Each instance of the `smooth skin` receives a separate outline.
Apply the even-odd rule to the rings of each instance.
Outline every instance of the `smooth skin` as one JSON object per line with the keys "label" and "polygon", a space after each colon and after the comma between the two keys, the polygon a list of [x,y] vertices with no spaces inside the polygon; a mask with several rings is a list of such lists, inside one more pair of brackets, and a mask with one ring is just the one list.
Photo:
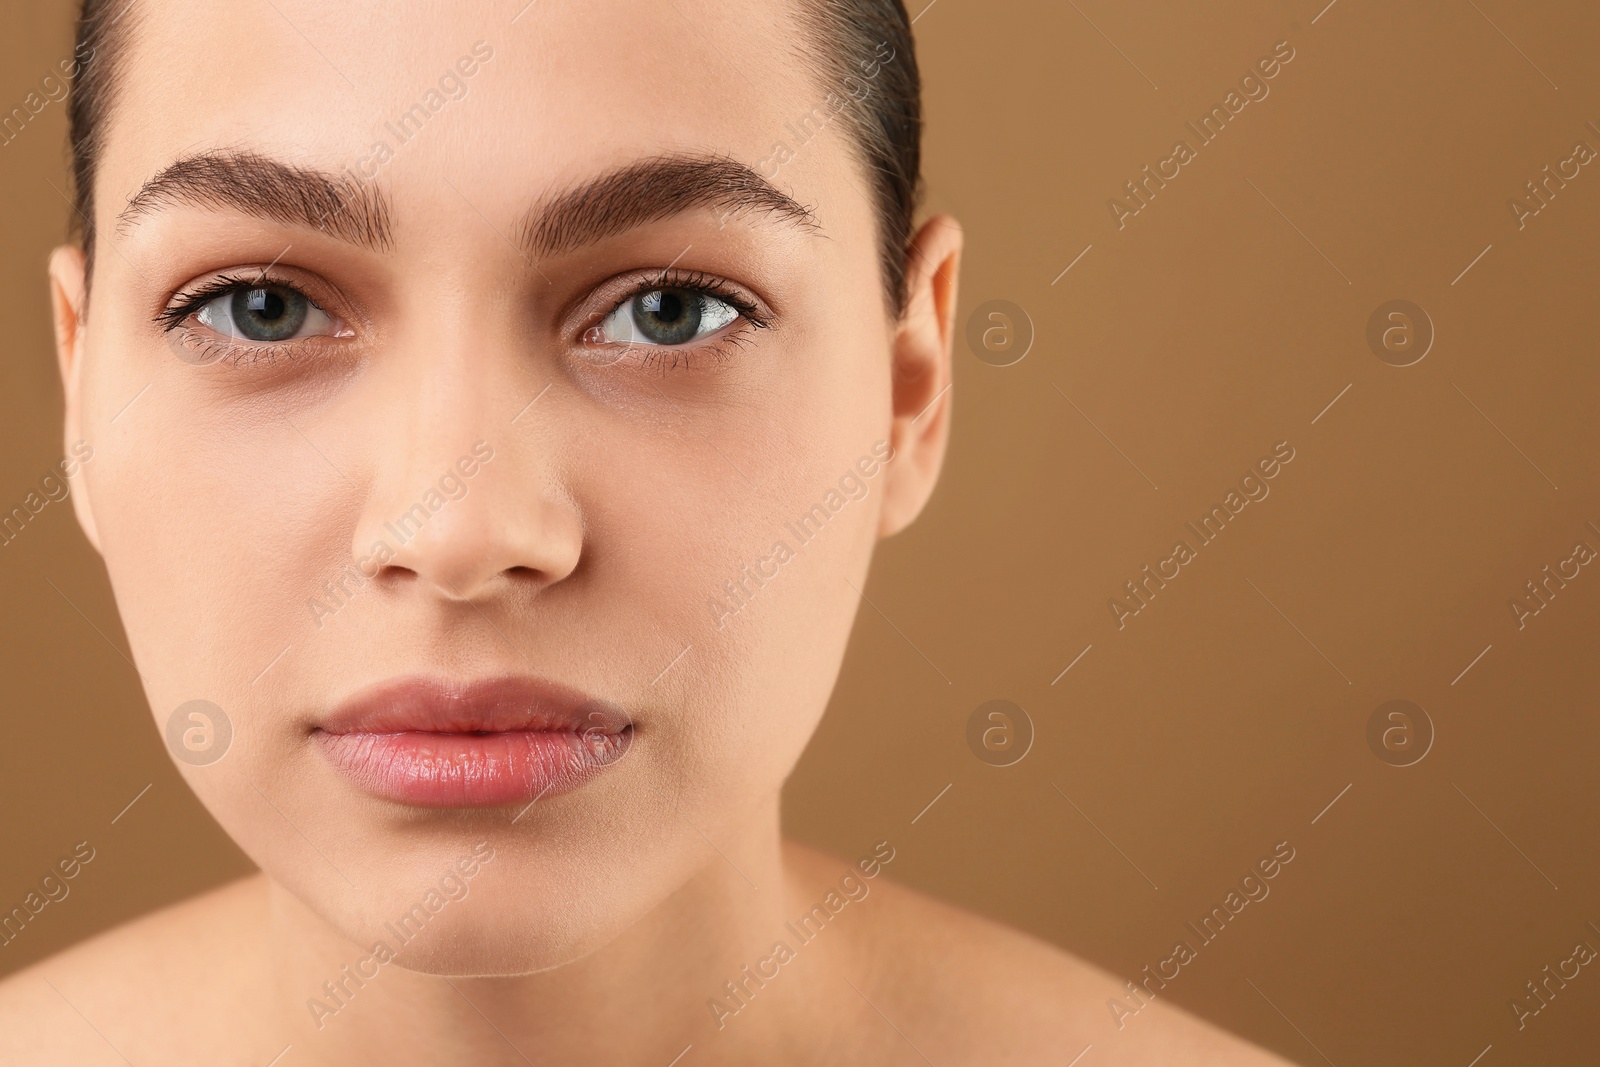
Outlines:
{"label": "smooth skin", "polygon": [[[707,1006],[854,866],[782,841],[778,796],[832,691],[875,543],[911,523],[934,489],[947,440],[960,227],[947,216],[926,220],[910,242],[905,312],[886,310],[868,180],[838,123],[771,166],[786,125],[826,98],[789,3],[718,0],[459,3],[395,0],[377,17],[364,5],[278,0],[268,6],[145,0],[132,18],[95,192],[96,254],[91,287],[79,248],[58,248],[50,263],[68,440],[95,447],[72,498],[82,529],[105,562],[156,726],[197,696],[226,709],[236,734],[224,760],[179,768],[200,799],[263,872],[94,939],[0,984],[0,1060],[31,1063],[349,1064],[812,1063],[1060,1064],[1092,1043],[1089,1064],[1280,1062],[1157,1001],[1119,1031],[1105,1003],[1123,983],[1044,944],[893,885],[885,872],[730,1019]],[[336,772],[311,741],[318,717],[364,686],[406,674],[461,679],[532,672],[627,707],[636,730],[627,758],[582,788],[522,808],[421,809],[373,797]],[[393,151],[362,184],[387,199],[393,238],[380,248],[237,205],[166,197],[136,218],[118,217],[143,185],[177,159],[203,152],[246,152],[334,175],[360,169],[381,137]],[[768,210],[685,210],[534,255],[519,246],[527,220],[585,182],[661,156],[733,159],[755,169],[812,216],[808,227]],[[636,289],[668,267],[725,286],[765,317],[675,353],[597,340],[593,330]],[[193,315],[169,330],[157,318],[181,294],[225,274],[299,289],[327,313],[323,333],[210,361],[221,340]],[[711,601],[879,443],[894,456],[734,617],[717,616]],[[461,858],[487,846],[493,855],[415,940],[328,1016],[308,1006]],[[315,610],[324,588],[481,441],[494,456],[334,613]],[[493,52],[404,144],[385,131],[480,42]]]}

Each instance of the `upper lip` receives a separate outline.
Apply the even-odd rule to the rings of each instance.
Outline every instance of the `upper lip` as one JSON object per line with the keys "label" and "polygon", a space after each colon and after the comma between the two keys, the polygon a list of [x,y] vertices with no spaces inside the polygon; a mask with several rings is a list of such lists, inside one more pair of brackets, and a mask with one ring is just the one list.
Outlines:
{"label": "upper lip", "polygon": [[317,727],[327,734],[387,734],[413,732],[472,734],[533,731],[621,733],[631,728],[631,720],[621,707],[560,684],[537,678],[513,675],[461,681],[430,677],[411,677],[388,680],[363,689],[339,704]]}

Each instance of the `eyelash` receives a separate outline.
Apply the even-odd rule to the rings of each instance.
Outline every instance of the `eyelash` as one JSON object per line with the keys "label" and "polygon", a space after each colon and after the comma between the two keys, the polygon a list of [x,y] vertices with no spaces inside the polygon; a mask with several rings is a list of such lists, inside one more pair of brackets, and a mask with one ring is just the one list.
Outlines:
{"label": "eyelash", "polygon": [[156,320],[166,333],[182,326],[183,322],[212,300],[242,288],[263,284],[286,284],[264,275],[255,279],[248,279],[227,275],[223,275],[192,290],[175,294],[172,303],[157,313]]}
{"label": "eyelash", "polygon": [[[747,328],[757,330],[770,328],[772,319],[723,280],[700,272],[666,268],[637,283],[615,301],[591,325],[596,325],[629,301],[656,289],[677,289],[713,297],[734,308]],[[239,290],[271,285],[295,290],[305,295],[300,285],[265,272],[252,277],[221,275],[190,290],[174,294],[171,303],[156,314],[156,321],[163,333],[189,329],[184,324],[211,301]],[[747,330],[736,327],[714,340],[696,345],[670,346],[629,345],[644,352],[638,364],[643,368],[670,361],[660,368],[664,373],[679,367],[690,368],[696,354],[708,354],[720,361],[729,357],[733,348],[742,347],[752,341]],[[206,356],[216,356],[214,360],[238,363],[245,360],[271,362],[282,356],[298,354],[303,345],[314,338],[277,342],[240,343],[232,340],[208,338],[194,343]]]}

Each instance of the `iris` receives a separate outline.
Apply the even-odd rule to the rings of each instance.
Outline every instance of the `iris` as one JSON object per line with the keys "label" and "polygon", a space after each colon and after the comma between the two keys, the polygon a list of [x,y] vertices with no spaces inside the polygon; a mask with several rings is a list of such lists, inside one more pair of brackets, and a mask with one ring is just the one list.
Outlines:
{"label": "iris", "polygon": [[278,286],[262,286],[236,290],[231,299],[230,314],[238,334],[250,340],[262,342],[283,341],[294,337],[305,323],[311,307],[309,300],[303,295],[289,288]]}

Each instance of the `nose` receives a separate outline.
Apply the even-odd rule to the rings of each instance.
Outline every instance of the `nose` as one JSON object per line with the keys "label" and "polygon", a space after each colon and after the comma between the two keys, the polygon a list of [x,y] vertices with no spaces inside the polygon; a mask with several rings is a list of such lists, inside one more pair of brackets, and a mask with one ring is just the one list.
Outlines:
{"label": "nose", "polygon": [[411,576],[450,600],[476,600],[491,596],[511,585],[539,590],[567,578],[576,567],[581,547],[581,529],[573,509],[539,488],[537,478],[518,477],[517,458],[482,437],[452,457],[442,453],[430,464],[419,462],[408,466],[415,477],[395,482],[415,487],[408,504],[404,494],[383,493],[393,505],[369,507],[356,533],[354,547],[357,557],[367,556],[366,572],[390,581]]}
{"label": "nose", "polygon": [[459,374],[437,364],[384,407],[407,415],[387,420],[394,429],[378,447],[370,491],[353,533],[352,550],[362,571],[390,587],[413,583],[447,601],[476,601],[515,591],[538,592],[568,577],[576,569],[583,545],[583,526],[576,506],[562,487],[552,456],[556,450],[527,419],[517,426],[494,399],[506,391],[491,384],[483,366]]}

